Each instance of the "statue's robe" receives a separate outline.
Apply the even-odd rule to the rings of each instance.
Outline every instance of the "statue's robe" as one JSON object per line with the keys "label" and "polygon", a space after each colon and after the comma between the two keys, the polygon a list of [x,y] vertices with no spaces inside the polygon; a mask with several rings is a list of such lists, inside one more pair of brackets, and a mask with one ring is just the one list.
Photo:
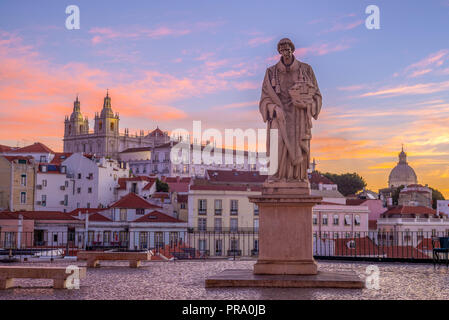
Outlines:
{"label": "statue's robe", "polygon": [[[290,66],[286,66],[281,59],[277,64],[267,69],[263,83],[262,94],[260,102],[260,109],[264,122],[268,122],[268,135],[270,129],[279,129],[278,138],[278,168],[277,173],[270,177],[270,181],[277,181],[281,180],[290,181],[296,180],[307,181],[307,171],[310,161],[310,146],[312,123],[312,117],[317,121],[322,105],[322,97],[313,71],[311,66],[294,59]],[[306,109],[299,109],[293,105],[292,99],[289,93],[289,89],[300,79],[300,75],[304,77],[306,81],[310,81],[316,88],[312,104]],[[269,105],[277,105],[282,111],[283,115],[277,115],[270,120],[268,110]],[[269,155],[270,149],[270,140],[267,136],[267,155]],[[286,118],[284,122],[282,118]]]}

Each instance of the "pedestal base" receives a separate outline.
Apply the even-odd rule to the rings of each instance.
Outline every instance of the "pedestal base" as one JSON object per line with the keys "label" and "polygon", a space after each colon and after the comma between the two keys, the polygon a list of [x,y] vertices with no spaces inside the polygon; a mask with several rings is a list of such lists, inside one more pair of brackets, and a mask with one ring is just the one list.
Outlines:
{"label": "pedestal base", "polygon": [[254,274],[259,275],[315,275],[318,273],[317,266],[316,262],[314,260],[292,261],[277,261],[258,260],[254,267]]}
{"label": "pedestal base", "polygon": [[205,288],[241,287],[263,287],[292,288],[336,288],[361,289],[365,287],[365,284],[355,272],[341,272],[336,273],[332,272],[324,272],[320,271],[315,275],[254,275],[252,270],[226,270],[221,273],[205,280]]}

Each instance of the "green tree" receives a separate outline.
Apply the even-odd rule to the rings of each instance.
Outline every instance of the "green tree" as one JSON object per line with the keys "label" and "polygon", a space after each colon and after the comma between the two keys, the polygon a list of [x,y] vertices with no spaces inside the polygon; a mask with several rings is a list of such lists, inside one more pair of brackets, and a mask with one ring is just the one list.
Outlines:
{"label": "green tree", "polygon": [[156,192],[169,192],[169,185],[167,183],[163,182],[158,179],[156,181]]}
{"label": "green tree", "polygon": [[429,187],[432,191],[432,205],[433,209],[436,209],[437,207],[437,200],[445,200],[445,199],[441,192],[436,189]]}
{"label": "green tree", "polygon": [[363,189],[367,185],[363,178],[356,173],[335,174],[331,173],[325,173],[322,175],[329,179],[333,182],[338,185],[338,190],[342,195],[347,196],[353,194],[355,194]]}

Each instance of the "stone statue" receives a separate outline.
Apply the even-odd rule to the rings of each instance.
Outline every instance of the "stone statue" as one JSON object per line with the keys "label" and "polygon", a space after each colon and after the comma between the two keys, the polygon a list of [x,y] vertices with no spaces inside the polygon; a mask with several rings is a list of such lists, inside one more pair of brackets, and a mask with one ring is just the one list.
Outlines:
{"label": "stone statue", "polygon": [[310,146],[312,123],[312,117],[317,121],[322,105],[322,97],[312,67],[297,60],[294,56],[295,47],[290,39],[281,39],[278,44],[277,50],[281,55],[280,61],[275,65],[268,68],[265,75],[260,103],[260,111],[264,120],[267,124],[267,156],[270,150],[270,129],[278,129],[278,168],[274,175],[269,177],[268,182],[308,182],[307,172],[310,161]]}

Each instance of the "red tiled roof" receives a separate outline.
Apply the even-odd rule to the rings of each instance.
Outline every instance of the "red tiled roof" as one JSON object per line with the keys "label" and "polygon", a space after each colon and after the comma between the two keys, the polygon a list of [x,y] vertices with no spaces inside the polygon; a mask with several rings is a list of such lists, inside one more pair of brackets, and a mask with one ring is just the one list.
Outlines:
{"label": "red tiled roof", "polygon": [[188,201],[188,195],[186,194],[178,194],[177,197],[177,202],[180,203],[187,203]]}
{"label": "red tiled roof", "polygon": [[112,220],[104,216],[99,213],[94,213],[90,215],[89,216],[89,221],[102,222],[111,222]]}
{"label": "red tiled roof", "polygon": [[[0,212],[0,220],[15,220],[19,219],[19,214],[18,214],[15,212]],[[30,220],[28,219],[24,217],[24,219]]]}
{"label": "red tiled roof", "polygon": [[126,190],[126,178],[119,178],[118,180],[119,188],[117,189],[122,190]]}
{"label": "red tiled roof", "polygon": [[[356,255],[359,256],[378,255],[380,252],[379,247],[368,237],[364,237],[360,238],[343,238],[335,239],[335,256],[352,256]],[[349,244],[351,241],[355,242],[355,248],[350,248]]]}
{"label": "red tiled roof", "polygon": [[153,186],[157,179],[155,178],[149,178],[153,180],[149,182],[143,187],[142,191],[143,190],[150,190],[152,186]]}
{"label": "red tiled roof", "polygon": [[138,148],[129,148],[119,153],[129,153],[145,151],[151,151],[152,147],[142,147]]}
{"label": "red tiled roof", "polygon": [[14,150],[15,148],[8,146],[4,145],[0,145],[0,153],[7,152]]}
{"label": "red tiled roof", "polygon": [[156,192],[150,197],[155,198],[169,198],[169,194],[164,192]]}
{"label": "red tiled roof", "polygon": [[129,193],[113,204],[112,203],[111,208],[123,208],[138,209],[143,208],[141,209],[150,208],[148,209],[156,208],[160,208],[160,206],[154,205],[145,200],[137,195],[133,193]]}
{"label": "red tiled roof", "polygon": [[261,186],[231,185],[221,185],[217,184],[217,185],[208,184],[206,185],[194,185],[190,187],[190,190],[203,190],[208,191],[206,190],[217,191],[250,191],[254,192],[263,190]]}
{"label": "red tiled roof", "polygon": [[33,144],[25,147],[13,150],[12,152],[17,153],[54,153],[52,150],[43,144],[39,142],[37,142]]}
{"label": "red tiled roof", "polygon": [[384,246],[386,247],[381,247],[384,255],[388,258],[424,258],[428,256],[419,250],[418,249],[411,246]]}
{"label": "red tiled roof", "polygon": [[346,205],[353,206],[359,206],[363,204],[363,203],[367,201],[367,199],[346,199]]}
{"label": "red tiled roof", "polygon": [[397,207],[392,207],[387,210],[387,211],[382,214],[386,216],[401,215],[434,215],[436,214],[436,210],[427,207],[421,206],[395,206]]}
{"label": "red tiled roof", "polygon": [[31,161],[35,158],[28,156],[3,156],[4,158],[10,162],[13,162],[15,160],[25,160],[28,162],[26,163],[31,163]]}
{"label": "red tiled roof", "polygon": [[78,216],[79,213],[83,214],[88,213],[90,214],[95,213],[109,209],[107,208],[78,208],[69,212],[68,214],[74,216]]}
{"label": "red tiled roof", "polygon": [[70,215],[71,214],[61,212],[53,211],[21,211],[19,212],[14,212],[17,214],[21,214],[28,219],[35,220],[64,220],[77,221],[81,221]]}
{"label": "red tiled roof", "polygon": [[61,153],[57,152],[59,153],[55,153],[54,157],[50,163],[59,165],[65,160],[73,154],[71,153]]}
{"label": "red tiled roof", "polygon": [[162,223],[166,222],[175,223],[183,223],[184,221],[179,220],[166,214],[162,213],[158,211],[153,211],[135,220],[134,222],[149,222]]}
{"label": "red tiled roof", "polygon": [[335,183],[321,174],[317,171],[313,171],[310,175],[309,182],[312,184],[328,184],[335,185]]}
{"label": "red tiled roof", "polygon": [[[433,249],[432,240],[431,238],[423,238],[419,244],[418,244],[416,248],[420,250],[431,250]],[[436,247],[439,248],[439,241],[436,241]]]}
{"label": "red tiled roof", "polygon": [[233,171],[227,170],[207,170],[207,174],[209,182],[218,183],[257,183],[261,184],[267,180],[268,176],[266,175],[262,175],[257,171],[243,171],[231,170]]}

